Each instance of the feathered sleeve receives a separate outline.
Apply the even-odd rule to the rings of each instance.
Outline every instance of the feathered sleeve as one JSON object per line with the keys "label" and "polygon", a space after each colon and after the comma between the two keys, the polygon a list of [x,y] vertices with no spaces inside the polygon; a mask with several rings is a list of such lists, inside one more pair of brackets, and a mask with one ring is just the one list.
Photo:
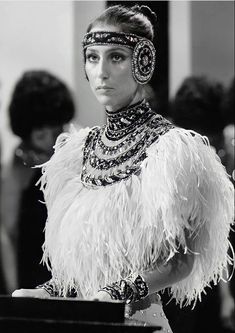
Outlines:
{"label": "feathered sleeve", "polygon": [[[206,138],[194,132],[178,128],[174,128],[164,135],[148,149],[148,158],[143,162],[142,175],[144,187],[143,192],[145,209],[148,209],[149,220],[158,220],[158,243],[162,244],[163,257],[169,260],[178,250],[180,245],[186,253],[194,252],[195,258],[193,269],[189,276],[173,285],[171,289],[174,298],[181,304],[188,304],[199,299],[206,286],[212,282],[217,283],[224,275],[224,270],[228,273],[228,264],[232,264],[233,260],[228,254],[230,244],[228,239],[229,233],[234,217],[234,197],[233,186],[227,175],[225,170],[214,150],[210,147]],[[191,249],[187,244],[186,233],[190,237]]]}
{"label": "feathered sleeve", "polygon": [[[42,167],[42,175],[37,184],[43,192],[45,202],[47,209],[47,219],[45,227],[45,241],[43,245],[43,255],[42,260],[50,271],[52,270],[52,256],[51,258],[53,252],[56,247],[55,245],[58,241],[58,233],[60,229],[60,224],[66,211],[71,199],[69,195],[73,195],[75,189],[78,193],[82,187],[80,174],[81,176],[84,143],[89,132],[89,128],[77,130],[72,124],[69,131],[59,135],[54,146],[54,153],[49,161],[38,167]],[[61,291],[61,286],[57,280],[56,283],[53,275],[52,279],[49,283],[49,288],[52,286],[56,296]]]}
{"label": "feathered sleeve", "polygon": [[77,178],[77,181],[80,182],[80,175],[82,166],[83,152],[84,143],[87,135],[89,131],[89,128],[82,129],[78,130],[73,126],[71,126],[69,132],[66,132],[59,135],[56,141],[54,148],[54,153],[49,161],[39,167],[43,168],[42,169],[42,176],[39,181],[40,187],[44,194],[45,201],[50,214],[50,209],[54,202],[55,202],[58,195],[62,195],[64,189],[68,183],[70,179]]}

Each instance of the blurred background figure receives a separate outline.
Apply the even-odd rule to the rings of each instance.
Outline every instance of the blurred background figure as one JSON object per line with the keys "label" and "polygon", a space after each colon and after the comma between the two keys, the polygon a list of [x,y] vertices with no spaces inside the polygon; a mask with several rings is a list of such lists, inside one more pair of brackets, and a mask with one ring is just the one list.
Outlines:
{"label": "blurred background figure", "polygon": [[226,167],[228,172],[232,177],[233,184],[235,184],[235,179],[234,168],[235,170],[234,161],[234,149],[235,144],[234,140],[235,134],[235,126],[234,121],[235,123],[234,109],[235,105],[234,101],[235,95],[235,79],[234,77],[229,86],[226,90],[225,92],[224,105],[225,125],[226,125],[223,131],[224,137],[224,145],[227,158],[226,163]]}
{"label": "blurred background figure", "polygon": [[210,143],[216,150],[220,157],[224,159],[225,153],[223,150],[223,130],[225,126],[225,118],[223,112],[224,88],[222,84],[216,81],[213,81],[204,76],[190,76],[185,79],[176,93],[175,97],[171,102],[171,108],[170,112],[172,119],[177,126],[197,131],[202,135],[206,135],[209,139]]}
{"label": "blurred background figure", "polygon": [[[0,245],[0,295],[6,293],[6,288],[5,281],[3,273],[3,268],[2,259],[3,261],[2,254],[2,248]],[[0,223],[0,244],[4,244],[6,240],[6,235],[3,228],[2,227],[2,223]],[[1,181],[0,183],[0,201],[2,197],[2,190]],[[0,140],[0,161],[1,161],[1,154],[2,150],[1,151],[2,145]],[[0,174],[2,171],[2,166],[1,162],[0,163]]]}
{"label": "blurred background figure", "polygon": [[[3,275],[2,255],[2,250],[0,245],[0,295],[6,293],[6,289],[5,282]],[[4,243],[6,238],[0,220],[0,244],[2,244]],[[2,169],[1,157],[2,153],[2,147],[1,136],[0,138],[0,173],[1,175]],[[0,201],[1,199],[2,192],[1,187],[1,181],[0,183]],[[1,110],[1,99],[0,101],[0,112]],[[1,81],[0,83],[0,90],[1,88]],[[1,111],[0,114],[1,116]]]}
{"label": "blurred background figure", "polygon": [[[235,135],[234,112],[235,83],[234,77],[229,86],[225,91],[224,104],[225,127],[223,131],[224,141],[224,147],[226,159],[225,160],[225,164],[228,174],[231,175],[231,180],[235,185]],[[235,276],[232,277],[229,283],[222,282],[219,284],[220,300],[220,316],[222,325],[224,332],[235,332]],[[235,247],[235,232],[231,230],[230,235],[230,241],[234,249]]]}
{"label": "blurred background figure", "polygon": [[[232,175],[234,167],[234,122],[232,114],[234,109],[234,81],[227,91],[219,81],[211,80],[205,76],[190,76],[183,81],[170,103],[170,116],[175,125],[184,128],[194,130],[208,137],[211,145],[216,151],[229,174]],[[175,324],[173,331],[179,333],[189,332],[192,333],[206,333],[211,332],[215,333],[230,332],[235,331],[234,322],[234,295],[232,295],[232,285],[234,285],[234,276],[229,284],[221,281],[218,286],[207,287],[207,294],[202,296],[202,302],[197,304],[194,310],[187,308],[179,309],[175,310],[169,303],[165,311],[170,313],[169,316]],[[164,295],[165,303],[167,303],[167,295]],[[232,238],[234,233],[231,233],[231,243],[233,242]]]}
{"label": "blurred background figure", "polygon": [[42,245],[44,241],[44,229],[47,213],[41,192],[35,185],[41,174],[40,169],[31,167],[45,162],[51,157],[56,138],[63,130],[64,125],[70,122],[74,116],[75,108],[72,95],[68,87],[57,77],[46,71],[38,70],[25,72],[16,84],[12,95],[9,107],[9,116],[11,129],[20,139],[20,143],[16,148],[10,161],[2,167],[1,222],[5,237],[2,247],[3,270],[6,283],[6,292],[11,293],[16,287],[23,288],[31,288],[51,277],[46,267],[40,264],[42,253]]}

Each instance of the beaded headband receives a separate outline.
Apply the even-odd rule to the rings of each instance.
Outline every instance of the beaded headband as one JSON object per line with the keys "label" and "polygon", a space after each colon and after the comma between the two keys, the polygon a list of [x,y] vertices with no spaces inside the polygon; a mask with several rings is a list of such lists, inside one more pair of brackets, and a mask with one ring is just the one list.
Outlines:
{"label": "beaded headband", "polygon": [[87,33],[84,37],[83,41],[84,57],[86,48],[93,45],[115,45],[124,46],[129,48],[133,50],[132,59],[132,70],[133,76],[136,81],[141,84],[145,84],[149,82],[153,74],[155,66],[155,56],[156,52],[155,48],[153,44],[149,39],[141,37],[137,35],[129,33],[121,32],[98,31]]}

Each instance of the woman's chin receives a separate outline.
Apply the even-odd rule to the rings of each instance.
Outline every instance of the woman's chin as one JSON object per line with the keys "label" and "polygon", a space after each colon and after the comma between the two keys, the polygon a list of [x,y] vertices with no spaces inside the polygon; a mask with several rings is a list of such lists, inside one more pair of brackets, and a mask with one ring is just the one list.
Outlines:
{"label": "woman's chin", "polygon": [[102,95],[102,96],[100,95],[95,97],[97,98],[97,99],[99,103],[103,105],[104,106],[112,106],[114,103],[113,99],[108,96]]}

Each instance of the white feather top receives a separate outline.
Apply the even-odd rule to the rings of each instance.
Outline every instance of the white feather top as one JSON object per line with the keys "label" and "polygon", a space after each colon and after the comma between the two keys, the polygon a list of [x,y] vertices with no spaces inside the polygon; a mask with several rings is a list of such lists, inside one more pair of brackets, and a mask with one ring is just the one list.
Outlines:
{"label": "white feather top", "polygon": [[[169,260],[178,250],[180,245],[187,252],[193,251],[196,255],[192,271],[188,277],[174,284],[171,288],[172,294],[178,302],[189,304],[199,298],[205,287],[212,282],[217,283],[233,259],[228,256],[229,244],[228,236],[233,220],[234,205],[233,187],[218,157],[208,144],[207,139],[194,132],[178,128],[171,129],[163,135],[147,149],[147,156],[141,164],[141,171],[139,175],[132,175],[127,179],[108,186],[101,186],[95,189],[85,187],[81,181],[81,174],[84,143],[90,128],[77,131],[73,129],[59,137],[55,146],[55,152],[50,161],[43,165],[43,174],[41,180],[41,187],[44,192],[48,213],[48,218],[45,229],[44,260],[47,264],[63,293],[74,287],[84,299],[91,297],[102,287],[134,272],[142,272],[156,267],[156,262]],[[185,234],[190,235],[193,240],[193,250],[187,247]]]}

